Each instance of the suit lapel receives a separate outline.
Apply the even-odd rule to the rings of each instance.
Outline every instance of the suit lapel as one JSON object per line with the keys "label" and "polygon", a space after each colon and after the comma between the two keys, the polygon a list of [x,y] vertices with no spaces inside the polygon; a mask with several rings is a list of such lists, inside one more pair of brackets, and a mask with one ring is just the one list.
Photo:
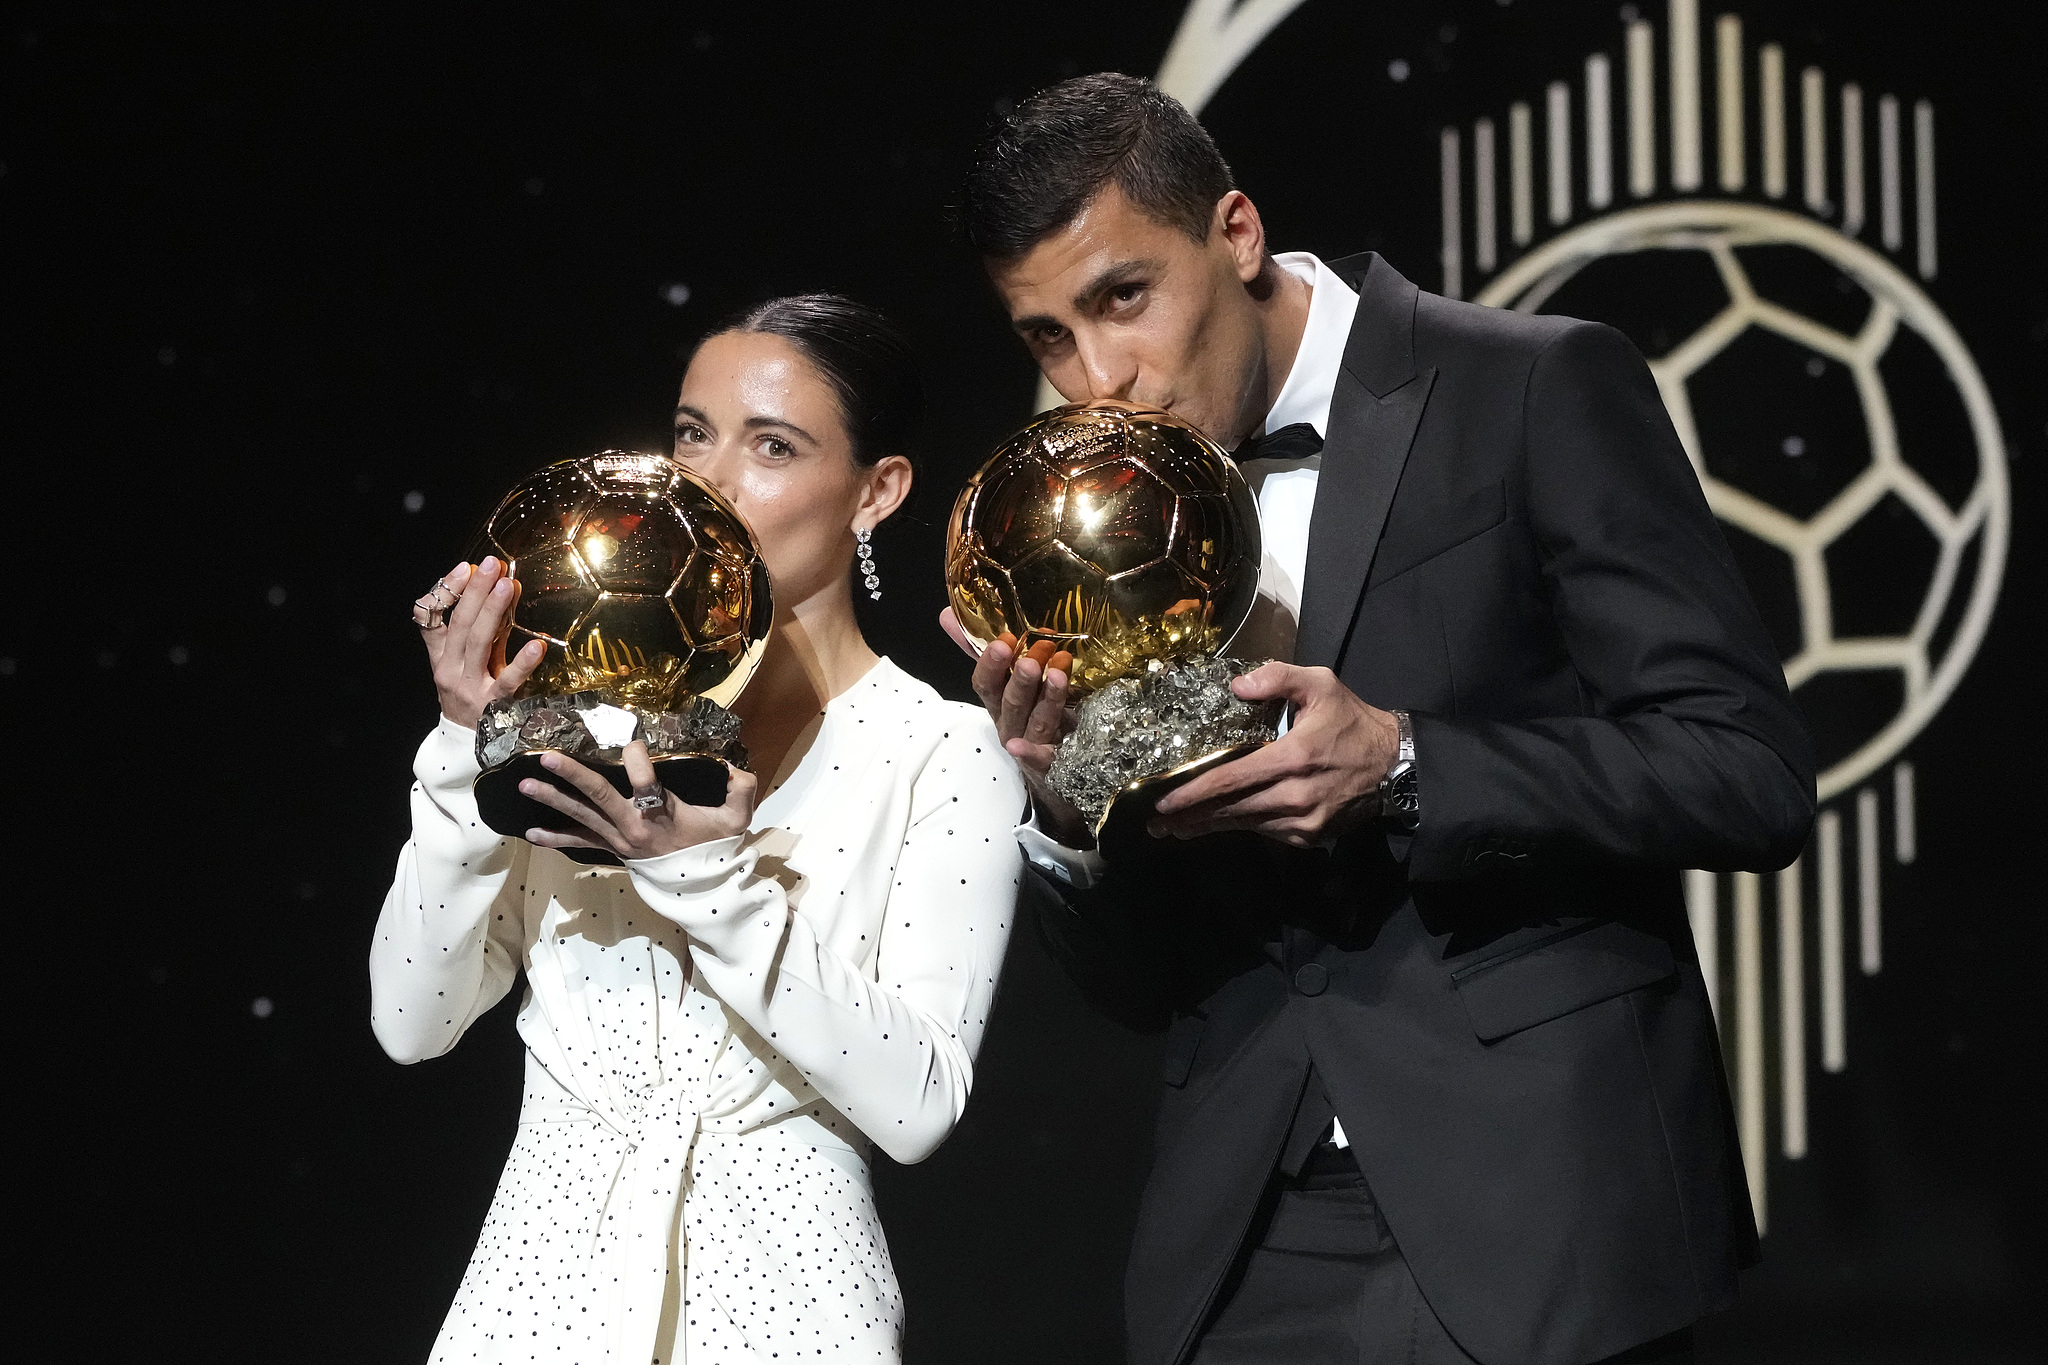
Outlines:
{"label": "suit lapel", "polygon": [[1331,268],[1359,290],[1360,299],[1334,395],[1312,512],[1296,652],[1297,664],[1337,668],[1397,489],[1436,371],[1417,372],[1413,350],[1414,313],[1419,290],[1373,253],[1333,263]]}

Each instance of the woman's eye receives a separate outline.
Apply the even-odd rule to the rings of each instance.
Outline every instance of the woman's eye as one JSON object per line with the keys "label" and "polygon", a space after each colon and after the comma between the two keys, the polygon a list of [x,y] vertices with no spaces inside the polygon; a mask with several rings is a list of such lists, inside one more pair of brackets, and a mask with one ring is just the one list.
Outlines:
{"label": "woman's eye", "polygon": [[792,446],[779,438],[767,437],[763,443],[763,450],[770,456],[778,459],[792,456],[795,452]]}
{"label": "woman's eye", "polygon": [[675,431],[675,438],[678,445],[703,443],[708,440],[707,434],[698,426],[692,423],[677,424]]}

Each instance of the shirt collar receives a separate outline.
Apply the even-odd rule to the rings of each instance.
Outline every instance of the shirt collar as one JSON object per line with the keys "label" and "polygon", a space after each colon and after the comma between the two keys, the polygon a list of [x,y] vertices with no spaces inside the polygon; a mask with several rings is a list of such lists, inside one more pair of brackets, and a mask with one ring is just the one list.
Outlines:
{"label": "shirt collar", "polygon": [[1312,287],[1310,306],[1301,342],[1283,388],[1269,411],[1262,430],[1269,433],[1287,425],[1306,422],[1325,438],[1337,379],[1358,304],[1358,294],[1311,252],[1289,252],[1274,256],[1276,265]]}

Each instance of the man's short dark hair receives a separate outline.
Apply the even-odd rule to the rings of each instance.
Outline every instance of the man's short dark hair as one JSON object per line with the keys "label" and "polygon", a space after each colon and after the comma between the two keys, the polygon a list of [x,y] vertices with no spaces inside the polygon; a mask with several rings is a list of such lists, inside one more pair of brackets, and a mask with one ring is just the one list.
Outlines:
{"label": "man's short dark hair", "polygon": [[1207,132],[1185,107],[1147,80],[1118,73],[1101,73],[1068,79],[1033,96],[996,124],[977,151],[968,174],[959,218],[968,243],[985,258],[1013,260],[1070,223],[1105,186],[1113,182],[1147,216],[1205,242],[1217,201],[1235,187],[1232,172]]}

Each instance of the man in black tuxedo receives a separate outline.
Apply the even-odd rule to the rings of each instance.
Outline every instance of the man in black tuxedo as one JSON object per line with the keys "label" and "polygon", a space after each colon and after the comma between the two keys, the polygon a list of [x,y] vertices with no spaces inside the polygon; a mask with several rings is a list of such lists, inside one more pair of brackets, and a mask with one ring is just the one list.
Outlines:
{"label": "man in black tuxedo", "polygon": [[1065,677],[995,645],[977,663],[974,683],[1033,785],[1034,810],[1019,839],[1064,897],[1042,932],[1099,1006],[1140,1027],[1169,1028],[1163,1102],[1125,1289],[1129,1348],[1138,1365],[1387,1360],[1529,1365],[1688,1358],[1693,1321],[1727,1303],[1757,1244],[1708,1001],[1682,907],[1680,868],[1773,870],[1796,856],[1813,818],[1814,761],[1770,645],[1639,353],[1606,326],[1481,308],[1421,292],[1379,257],[1270,256],[1259,217],[1199,124],[1145,81],[1092,75],[1044,91],[996,128],[969,174],[962,223],[1040,369],[1069,400],[1118,397],[1169,407],[1236,451],[1260,499],[1267,548],[1259,608],[1232,654],[1283,659],[1238,681],[1242,697],[1287,699],[1291,726],[1276,743],[1182,787],[1132,846],[1099,850],[1043,781],[1065,705]]}

